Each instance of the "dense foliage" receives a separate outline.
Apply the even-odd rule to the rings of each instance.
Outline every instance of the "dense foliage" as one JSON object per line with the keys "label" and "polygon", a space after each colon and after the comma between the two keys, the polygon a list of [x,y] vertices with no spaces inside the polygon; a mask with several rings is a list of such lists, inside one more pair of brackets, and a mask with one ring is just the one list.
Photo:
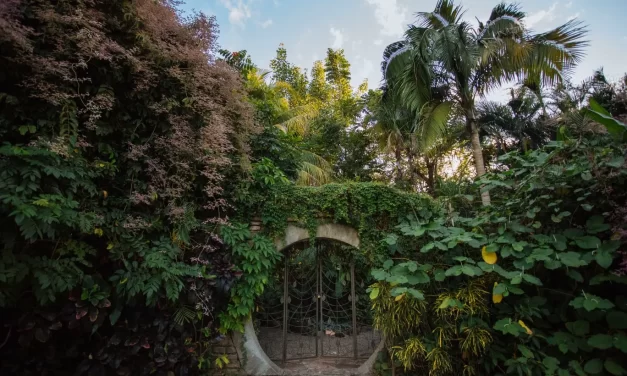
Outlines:
{"label": "dense foliage", "polygon": [[212,338],[217,281],[234,279],[228,259],[214,253],[222,247],[215,227],[224,220],[223,177],[247,160],[247,139],[255,127],[237,74],[226,64],[214,61],[216,21],[201,14],[183,18],[169,2],[139,1],[9,1],[0,3],[0,225],[1,229],[0,288],[2,356],[0,373],[15,374],[166,374],[169,370],[181,375],[209,366],[208,342]]}
{"label": "dense foliage", "polygon": [[[318,223],[330,221],[354,226],[360,237],[359,257],[377,282],[369,289],[375,326],[386,335],[386,354],[375,367],[380,374],[483,375],[627,375],[624,354],[627,350],[626,235],[627,80],[608,82],[601,69],[579,85],[564,79],[584,54],[586,28],[574,20],[547,33],[535,34],[525,27],[525,14],[518,5],[498,4],[485,22],[474,26],[462,19],[463,9],[450,0],[438,0],[433,12],[421,12],[402,40],[382,50],[383,87],[351,86],[351,66],[342,49],[331,49],[308,70],[289,62],[286,46],[280,44],[267,72],[245,51],[217,50],[217,20],[202,14],[181,14],[175,0],[2,0],[0,9],[0,374],[172,375],[213,374],[229,357],[212,353],[212,342],[244,327],[283,256],[273,246],[291,220],[314,232]],[[484,93],[514,81],[507,103],[481,101]],[[261,232],[248,228],[252,218],[261,221]]]}
{"label": "dense foliage", "polygon": [[624,239],[626,197],[623,189],[627,173],[625,145],[603,138],[587,141],[581,139],[551,144],[544,148],[524,154],[512,152],[498,159],[506,169],[485,176],[478,182],[493,193],[494,205],[482,211],[428,213],[407,218],[385,239],[390,246],[390,260],[372,274],[380,281],[370,290],[378,326],[391,338],[390,351],[405,369],[434,374],[512,374],[546,375],[625,374],[621,353],[627,353],[625,275],[623,256],[618,251]]}

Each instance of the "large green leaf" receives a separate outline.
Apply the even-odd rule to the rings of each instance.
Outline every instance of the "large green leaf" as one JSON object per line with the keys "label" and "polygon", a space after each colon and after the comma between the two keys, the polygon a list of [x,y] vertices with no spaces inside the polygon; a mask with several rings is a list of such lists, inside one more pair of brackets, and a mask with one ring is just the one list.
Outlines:
{"label": "large green leaf", "polygon": [[585,236],[575,239],[575,243],[581,248],[586,249],[596,249],[600,246],[601,242],[599,238],[595,236]]}
{"label": "large green leaf", "polygon": [[586,228],[589,234],[590,233],[595,234],[600,232],[609,230],[610,228],[609,224],[604,223],[604,219],[603,217],[599,215],[595,215],[590,218],[586,221]]}
{"label": "large green leaf", "polygon": [[613,345],[613,338],[611,335],[605,334],[596,334],[588,339],[587,343],[592,347],[604,350],[611,348]]}
{"label": "large green leaf", "polygon": [[588,117],[597,122],[603,125],[607,130],[615,139],[623,141],[627,141],[627,126],[623,123],[612,117],[610,113],[608,112],[593,99],[590,99],[590,109],[587,109],[586,113]]}
{"label": "large green leaf", "polygon": [[612,359],[607,359],[604,364],[605,368],[610,374],[614,375],[619,376],[627,374],[627,372],[622,366],[620,363]]}
{"label": "large green leaf", "polygon": [[597,358],[587,361],[584,367],[584,371],[587,373],[592,374],[592,375],[601,373],[603,370],[603,361],[598,358]]}
{"label": "large green leaf", "polygon": [[618,349],[624,353],[627,353],[627,335],[621,334],[616,334],[614,340],[614,346]]}
{"label": "large green leaf", "polygon": [[567,266],[572,267],[578,267],[583,266],[588,264],[589,263],[581,259],[581,255],[579,253],[573,252],[565,252],[560,254],[559,253],[559,258],[562,263]]}

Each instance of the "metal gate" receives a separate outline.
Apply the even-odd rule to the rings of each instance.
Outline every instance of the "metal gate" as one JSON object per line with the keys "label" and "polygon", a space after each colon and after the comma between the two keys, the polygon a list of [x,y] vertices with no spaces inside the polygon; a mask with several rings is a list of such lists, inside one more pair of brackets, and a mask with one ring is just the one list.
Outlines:
{"label": "metal gate", "polygon": [[369,270],[353,260],[347,247],[337,243],[323,242],[314,248],[302,243],[285,253],[284,262],[278,269],[274,277],[275,283],[270,283],[257,308],[256,320],[260,344],[271,360],[283,362],[321,357],[351,359],[360,359],[370,357],[381,339],[379,333],[373,330],[371,323],[369,302],[366,292],[369,282]]}

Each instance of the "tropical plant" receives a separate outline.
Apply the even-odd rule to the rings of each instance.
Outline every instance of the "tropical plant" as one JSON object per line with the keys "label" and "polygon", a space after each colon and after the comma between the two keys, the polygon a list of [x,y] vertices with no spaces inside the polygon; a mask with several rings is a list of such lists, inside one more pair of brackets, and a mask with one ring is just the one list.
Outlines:
{"label": "tropical plant", "polygon": [[[422,211],[407,217],[384,240],[389,246],[389,259],[371,273],[377,281],[370,290],[376,325],[388,338],[388,354],[410,374],[421,372],[436,375],[570,375],[623,375],[627,373],[620,359],[627,350],[625,286],[625,237],[624,222],[627,199],[623,191],[613,190],[627,180],[626,148],[623,138],[625,130],[621,127],[620,132],[550,143],[542,148],[526,152],[514,151],[500,157],[499,162],[508,168],[484,175],[476,184],[492,191],[496,205],[473,212],[470,216],[460,216],[450,210],[428,212]],[[616,121],[598,108],[602,120],[612,129],[617,126]],[[607,189],[614,193],[610,196],[600,194]]]}
{"label": "tropical plant", "polygon": [[[544,33],[533,34],[525,26],[525,14],[517,5],[502,3],[494,7],[487,22],[481,22],[475,27],[463,20],[464,9],[450,0],[439,0],[433,12],[418,12],[418,23],[409,27],[404,40],[391,44],[386,48],[382,65],[387,86],[411,112],[417,114],[446,101],[464,116],[469,139],[472,148],[477,177],[486,173],[479,134],[480,130],[477,120],[476,98],[510,80],[524,81],[528,86],[537,88],[541,83],[552,84],[560,82],[564,73],[568,72],[581,60],[586,42],[582,39],[586,34],[586,30],[576,19]],[[482,191],[482,202],[486,205],[490,203],[490,195]]]}
{"label": "tropical plant", "polygon": [[215,309],[219,309],[219,284],[234,280],[230,258],[224,252],[217,228],[228,209],[222,184],[228,175],[245,175],[249,136],[257,131],[238,73],[215,57],[217,29],[214,18],[199,14],[183,17],[170,1],[68,1],[12,0],[0,2],[0,201],[0,258],[1,374],[107,374],[130,375],[200,373],[212,368],[210,342],[216,335]]}
{"label": "tropical plant", "polygon": [[547,116],[542,115],[543,105],[536,95],[523,85],[518,88],[510,90],[510,100],[505,104],[492,101],[480,102],[477,107],[477,120],[482,138],[494,143],[501,153],[507,152],[514,148],[525,150],[538,147],[549,141],[555,132],[546,120]]}

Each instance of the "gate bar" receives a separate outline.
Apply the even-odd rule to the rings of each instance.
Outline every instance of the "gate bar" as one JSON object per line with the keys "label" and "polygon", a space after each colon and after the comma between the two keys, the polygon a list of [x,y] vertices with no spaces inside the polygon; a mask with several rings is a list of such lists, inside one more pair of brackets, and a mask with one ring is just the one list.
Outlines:
{"label": "gate bar", "polygon": [[355,268],[355,263],[353,260],[351,263],[351,292],[352,312],[353,342],[354,358],[356,359],[358,358],[357,339],[357,324],[356,299]]}
{"label": "gate bar", "polygon": [[320,321],[321,319],[321,315],[320,311],[321,307],[320,303],[321,293],[320,282],[321,284],[320,278],[321,262],[319,254],[320,249],[318,247],[316,254],[317,265],[316,275],[316,319],[315,323],[316,327],[315,333],[316,351],[316,357],[320,357],[319,347],[319,343],[322,339],[321,334],[321,325]]}
{"label": "gate bar", "polygon": [[288,272],[289,260],[289,250],[284,255],[285,259],[284,274],[284,290],[283,294],[284,298],[283,317],[283,329],[282,340],[283,344],[282,351],[282,363],[285,364],[287,356],[287,340],[288,318],[288,303],[289,297],[288,286],[289,282],[288,278],[289,276]]}
{"label": "gate bar", "polygon": [[320,339],[320,356],[324,358],[324,339],[326,338],[326,334],[323,331],[324,326],[323,303],[322,299],[323,295],[322,285],[323,281],[322,276],[322,261],[320,257],[318,261],[318,266],[319,266],[317,271],[319,284],[318,283],[318,288],[320,292],[319,299],[318,297],[319,305],[319,310],[320,320],[318,324],[319,325]]}

